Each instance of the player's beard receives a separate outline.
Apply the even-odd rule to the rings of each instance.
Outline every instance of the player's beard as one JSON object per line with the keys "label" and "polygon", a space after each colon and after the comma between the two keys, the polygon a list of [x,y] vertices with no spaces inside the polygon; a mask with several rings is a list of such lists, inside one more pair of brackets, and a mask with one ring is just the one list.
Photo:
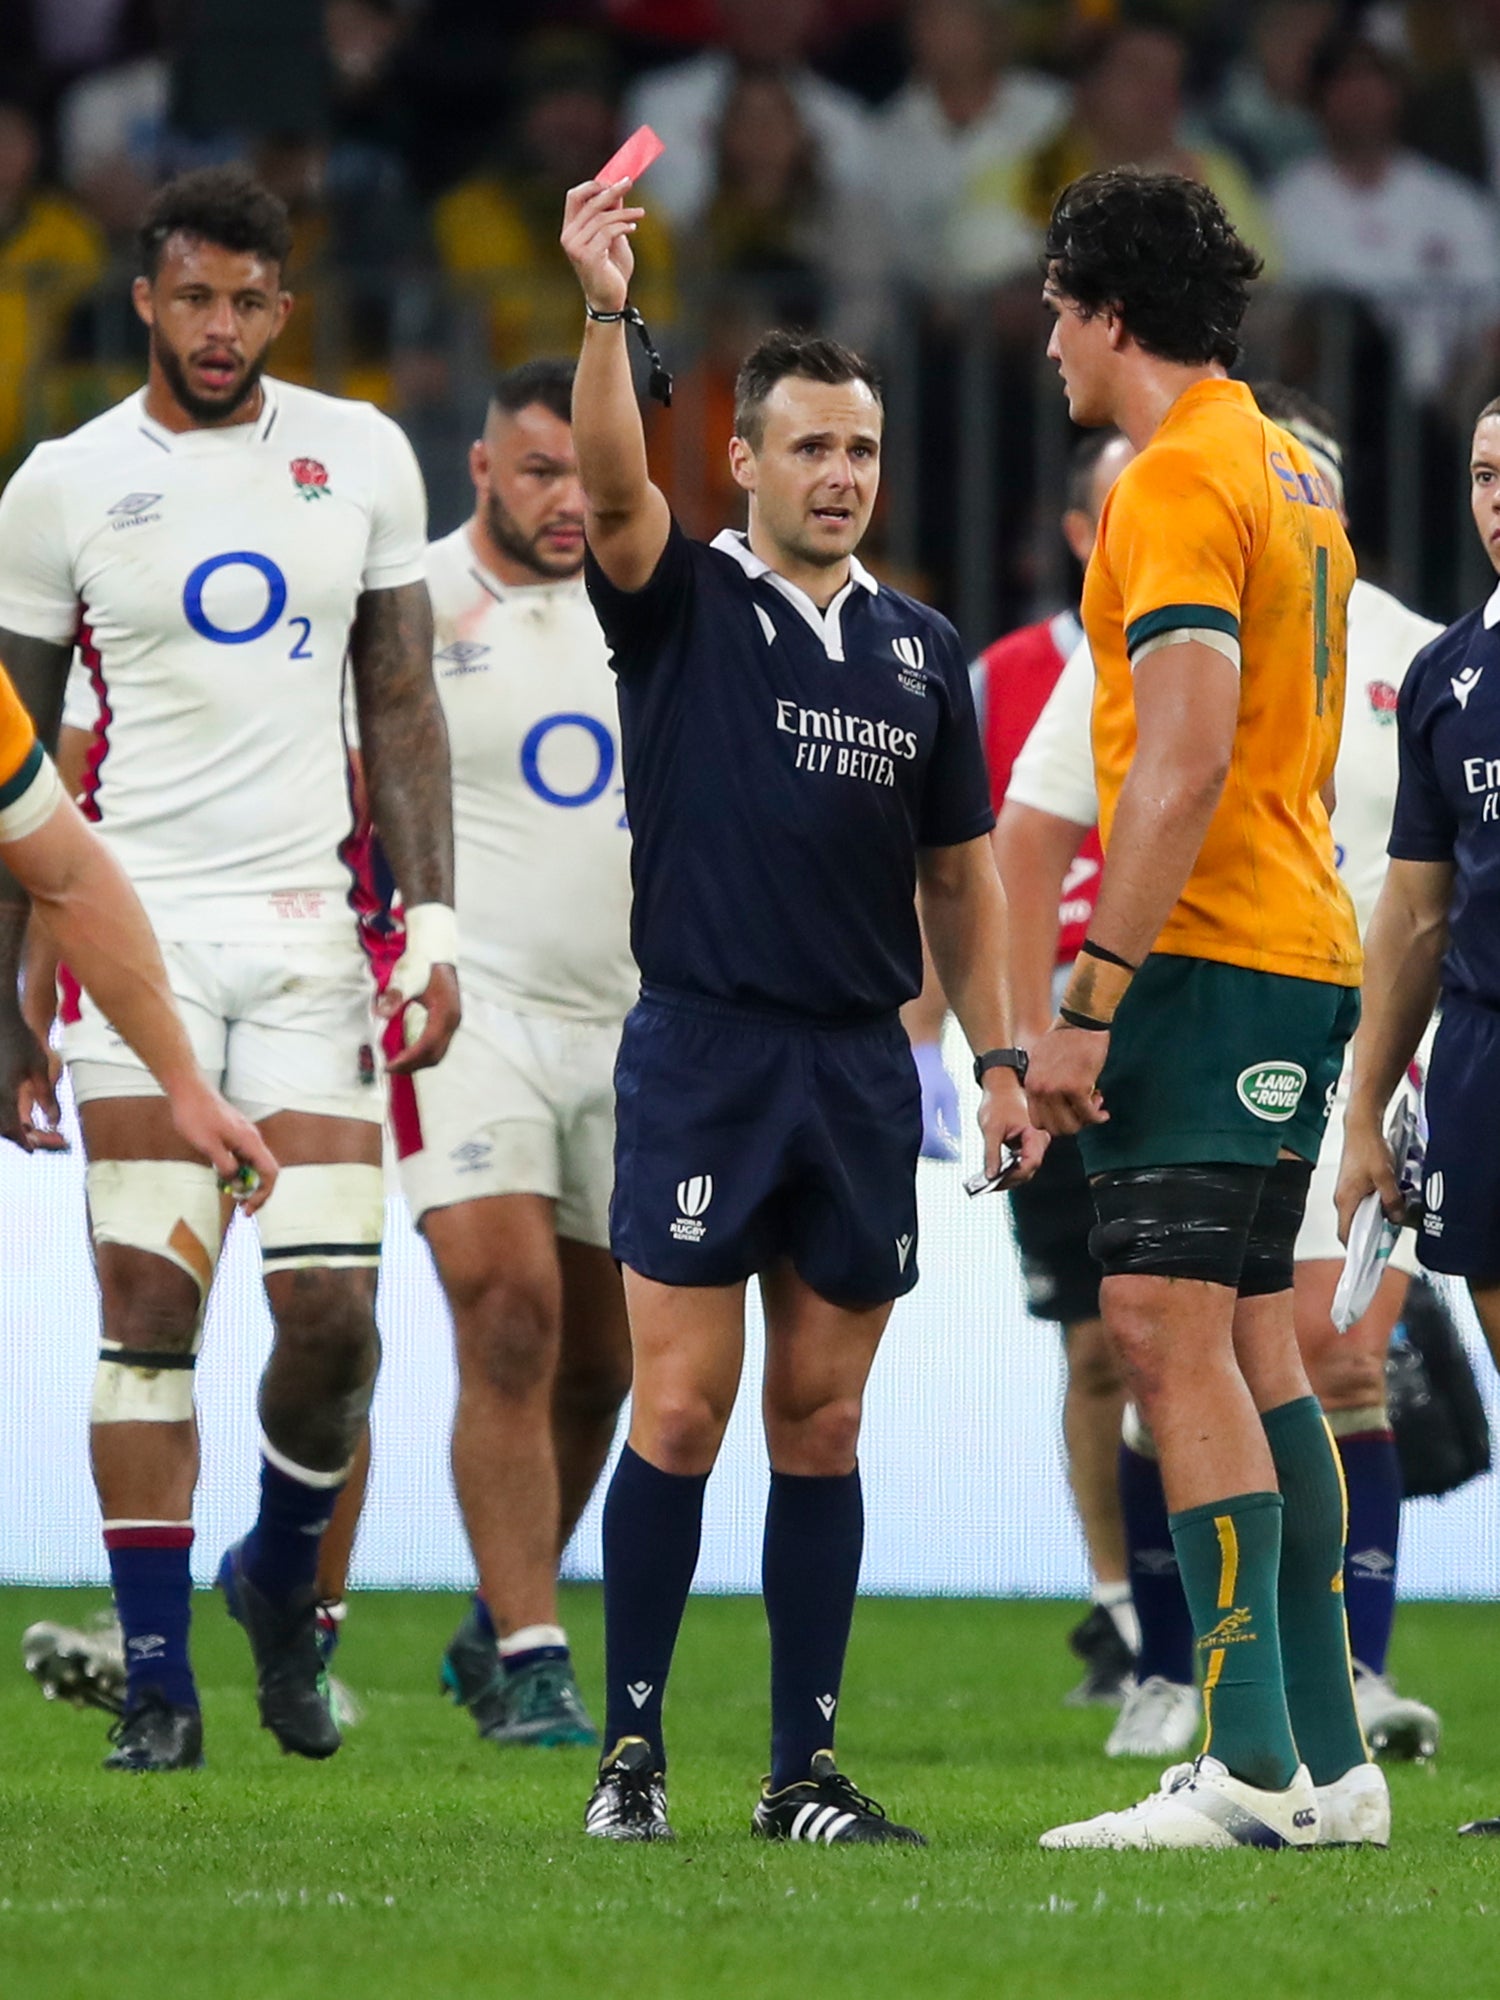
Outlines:
{"label": "player's beard", "polygon": [[154,327],[151,333],[152,351],[175,400],[194,422],[205,425],[224,422],[244,407],[259,387],[267,357],[265,350],[248,364],[244,375],[233,389],[220,396],[204,398],[191,388],[180,356],[162,340]]}
{"label": "player's beard", "polygon": [[560,581],[576,576],[583,567],[582,552],[576,556],[548,557],[541,548],[542,537],[551,523],[545,523],[532,536],[525,535],[497,495],[492,490],[486,497],[484,517],[486,532],[496,547],[511,560],[529,569],[543,581]]}

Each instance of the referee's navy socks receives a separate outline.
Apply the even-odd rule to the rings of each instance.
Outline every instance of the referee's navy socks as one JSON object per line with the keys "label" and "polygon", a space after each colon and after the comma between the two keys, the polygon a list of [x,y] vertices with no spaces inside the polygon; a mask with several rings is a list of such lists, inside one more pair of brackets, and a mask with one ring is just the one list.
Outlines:
{"label": "referee's navy socks", "polygon": [[606,1668],[606,1752],[625,1736],[643,1737],[656,1753],[658,1770],[666,1771],[661,1717],[663,1696],[680,1625],[698,1559],[707,1476],[664,1473],[625,1444],[611,1481],[603,1510],[603,1561]]}
{"label": "referee's navy socks", "polygon": [[846,1475],[827,1477],[795,1475],[772,1470],[765,1526],[763,1556],[763,1590],[771,1644],[771,1786],[774,1791],[807,1778],[813,1754],[834,1745],[836,1711],[862,1559],[864,1514],[858,1466]]}
{"label": "referee's navy socks", "polygon": [[1394,1436],[1379,1412],[1371,1412],[1370,1427],[1338,1435],[1338,1416],[1331,1419],[1347,1492],[1348,1522],[1343,1585],[1353,1659],[1374,1674],[1384,1674],[1395,1609],[1397,1557],[1402,1493],[1399,1462]]}
{"label": "referee's navy socks", "polygon": [[252,1585],[271,1601],[283,1602],[315,1585],[321,1540],[348,1472],[320,1472],[297,1467],[278,1453],[273,1458],[263,1440],[260,1508],[255,1524],[241,1546],[240,1569]]}
{"label": "referee's navy socks", "polygon": [[1139,1684],[1154,1676],[1183,1685],[1194,1684],[1194,1633],[1171,1533],[1159,1465],[1155,1459],[1122,1443],[1119,1456],[1118,1481],[1127,1547],[1129,1581],[1140,1628],[1140,1646],[1135,1672]]}
{"label": "referee's navy socks", "polygon": [[156,1688],[172,1706],[198,1708],[199,1702],[187,1654],[191,1608],[190,1554],[194,1536],[190,1523],[139,1523],[118,1526],[106,1521],[104,1532],[116,1610],[122,1628],[127,1671],[127,1705],[135,1706],[147,1688]]}

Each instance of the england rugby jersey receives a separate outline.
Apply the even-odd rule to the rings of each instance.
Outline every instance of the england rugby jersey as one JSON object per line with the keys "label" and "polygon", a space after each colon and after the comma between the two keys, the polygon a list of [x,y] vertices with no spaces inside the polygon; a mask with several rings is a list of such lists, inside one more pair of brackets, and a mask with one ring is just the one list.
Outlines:
{"label": "england rugby jersey", "polygon": [[427,575],[435,616],[435,677],[447,719],[453,765],[456,890],[463,986],[518,1011],[590,1020],[623,1018],[639,982],[629,946],[630,878],[616,694],[603,636],[581,579],[516,587],[503,583],[481,564],[465,526],[430,547]]}
{"label": "england rugby jersey", "polygon": [[359,594],[422,581],[425,567],[425,495],[414,457],[401,431],[374,408],[269,380],[257,422],[174,434],[151,420],[140,392],[67,437],[36,448],[0,497],[0,627],[61,644],[74,642],[96,689],[97,719],[85,786],[85,804],[136,886],[161,937],[229,942],[352,931],[349,874],[339,854],[352,829],[341,699],[349,630]]}
{"label": "england rugby jersey", "polygon": [[[1391,827],[1397,784],[1397,699],[1412,658],[1442,629],[1363,579],[1356,580],[1349,598],[1346,713],[1335,772],[1336,806],[1332,821],[1339,872],[1355,908],[1361,936],[1367,927],[1386,872],[1386,843]],[[1086,642],[1069,660],[1014,768],[1009,797],[1083,826],[1092,824],[1097,811],[1089,746],[1094,679]]]}

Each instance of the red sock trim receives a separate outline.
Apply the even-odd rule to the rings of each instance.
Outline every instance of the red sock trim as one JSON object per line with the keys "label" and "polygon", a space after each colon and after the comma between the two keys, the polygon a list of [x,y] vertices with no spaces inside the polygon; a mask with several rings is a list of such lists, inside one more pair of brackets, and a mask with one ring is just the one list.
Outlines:
{"label": "red sock trim", "polygon": [[174,1549],[190,1547],[195,1539],[192,1525],[161,1523],[135,1525],[127,1527],[107,1528],[102,1532],[106,1549],[111,1552],[136,1548],[161,1548]]}

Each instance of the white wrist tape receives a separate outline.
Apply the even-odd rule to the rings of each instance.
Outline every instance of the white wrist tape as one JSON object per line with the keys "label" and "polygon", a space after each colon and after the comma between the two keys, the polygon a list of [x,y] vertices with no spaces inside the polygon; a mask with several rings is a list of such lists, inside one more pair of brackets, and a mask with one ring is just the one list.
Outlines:
{"label": "white wrist tape", "polygon": [[[457,965],[459,937],[455,912],[448,905],[422,904],[404,911],[405,947],[391,975],[390,987],[408,1003],[426,990],[435,964]],[[425,1026],[426,1012],[421,1006],[408,1006],[402,1019],[406,1043],[416,1041]]]}
{"label": "white wrist tape", "polygon": [[28,776],[31,757],[12,783],[21,786],[0,805],[0,843],[17,841],[38,831],[63,802],[65,794],[55,767],[49,758],[42,754],[34,772]]}

